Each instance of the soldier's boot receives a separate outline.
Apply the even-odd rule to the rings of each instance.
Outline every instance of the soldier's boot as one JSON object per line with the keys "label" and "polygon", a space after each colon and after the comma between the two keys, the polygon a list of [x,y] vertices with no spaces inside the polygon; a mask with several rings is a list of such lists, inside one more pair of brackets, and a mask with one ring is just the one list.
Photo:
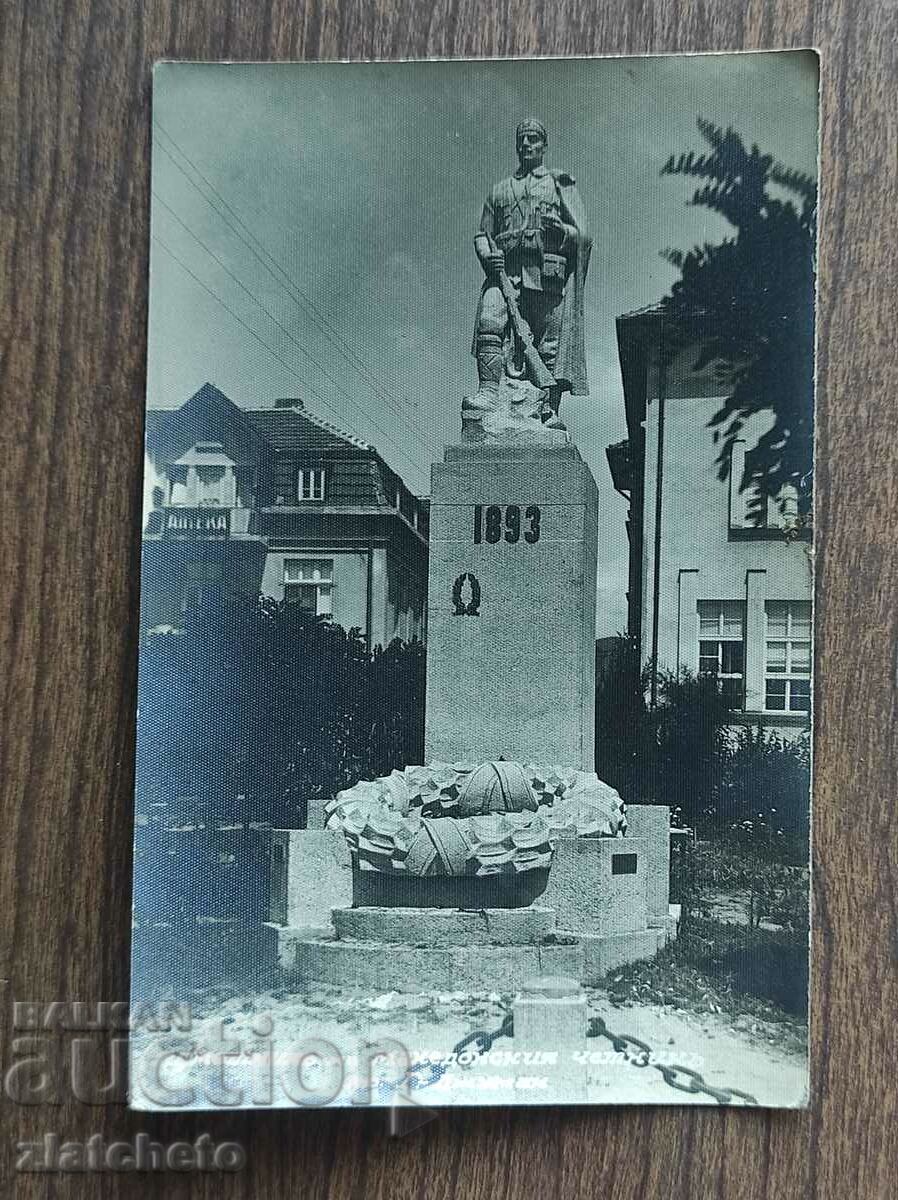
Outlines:
{"label": "soldier's boot", "polygon": [[560,387],[552,387],[547,392],[540,416],[543,423],[550,429],[566,430],[566,427],[558,415],[562,391]]}
{"label": "soldier's boot", "polygon": [[476,356],[479,385],[477,394],[463,398],[462,411],[463,419],[480,420],[484,414],[497,408],[499,387],[505,366],[502,336],[490,334],[479,334],[476,343]]}

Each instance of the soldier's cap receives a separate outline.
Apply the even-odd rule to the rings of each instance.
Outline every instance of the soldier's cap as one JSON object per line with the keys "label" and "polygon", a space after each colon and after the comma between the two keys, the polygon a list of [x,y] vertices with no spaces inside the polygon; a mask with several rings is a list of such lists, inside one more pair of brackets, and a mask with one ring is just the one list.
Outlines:
{"label": "soldier's cap", "polygon": [[538,132],[544,141],[548,142],[547,132],[546,127],[537,118],[528,118],[519,123],[516,130],[516,141],[519,141],[522,136],[525,132],[534,131]]}

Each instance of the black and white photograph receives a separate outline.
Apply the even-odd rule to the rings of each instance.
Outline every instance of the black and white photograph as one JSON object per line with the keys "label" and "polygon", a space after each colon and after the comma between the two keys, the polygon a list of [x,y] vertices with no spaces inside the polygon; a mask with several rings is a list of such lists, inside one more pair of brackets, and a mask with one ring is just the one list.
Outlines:
{"label": "black and white photograph", "polygon": [[131,1106],[138,1109],[691,1104],[799,1109],[808,1105],[814,424],[819,62],[813,50],[643,57],[269,64],[162,62],[154,69],[149,321],[141,564],[131,1003],[171,1011],[168,1029],[146,1022],[131,1033]]}

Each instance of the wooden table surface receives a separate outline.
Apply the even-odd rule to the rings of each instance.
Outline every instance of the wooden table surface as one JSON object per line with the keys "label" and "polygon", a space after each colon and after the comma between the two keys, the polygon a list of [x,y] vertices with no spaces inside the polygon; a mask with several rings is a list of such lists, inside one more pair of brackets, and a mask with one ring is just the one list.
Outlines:
{"label": "wooden table surface", "polygon": [[[0,311],[2,679],[2,902],[0,910],[4,1066],[9,1066],[11,1000],[127,998],[134,718],[147,281],[151,64],[160,57],[243,60],[576,54],[817,46],[823,54],[822,172],[819,370],[813,1053],[813,1104],[808,1113],[676,1109],[483,1110],[449,1112],[415,1135],[389,1141],[381,1116],[369,1113],[226,1113],[153,1119],[116,1106],[88,1107],[65,1095],[59,1107],[4,1104],[0,1155],[17,1197],[120,1195],[147,1189],[167,1196],[426,1197],[724,1197],[887,1196],[895,1173],[896,855],[896,547],[898,445],[896,339],[896,53],[898,10],[895,0],[556,0],[552,3],[398,0],[181,0],[6,0],[0,12]],[[64,1139],[127,1138],[144,1129],[163,1140],[193,1139],[202,1131],[244,1142],[250,1162],[238,1176],[15,1176],[15,1144],[54,1130]]]}

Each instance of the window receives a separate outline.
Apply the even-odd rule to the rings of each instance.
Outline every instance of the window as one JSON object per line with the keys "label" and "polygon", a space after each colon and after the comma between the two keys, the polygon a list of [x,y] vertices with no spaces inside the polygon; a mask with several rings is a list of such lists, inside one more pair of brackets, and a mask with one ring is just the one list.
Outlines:
{"label": "window", "polygon": [[319,616],[331,616],[333,611],[332,599],[333,587],[333,559],[284,559],[284,597],[286,601],[299,604],[302,609]]}
{"label": "window", "polygon": [[743,708],[744,670],[744,603],[740,601],[698,601],[699,629],[699,674],[713,674],[720,682],[722,693],[732,707],[738,709]]}
{"label": "window", "polygon": [[300,502],[307,501],[323,501],[325,497],[325,468],[305,468],[299,470],[298,475],[297,497]]}
{"label": "window", "polygon": [[810,601],[794,602],[774,601],[766,603],[766,641],[765,708],[771,711],[810,712],[811,608]]}

